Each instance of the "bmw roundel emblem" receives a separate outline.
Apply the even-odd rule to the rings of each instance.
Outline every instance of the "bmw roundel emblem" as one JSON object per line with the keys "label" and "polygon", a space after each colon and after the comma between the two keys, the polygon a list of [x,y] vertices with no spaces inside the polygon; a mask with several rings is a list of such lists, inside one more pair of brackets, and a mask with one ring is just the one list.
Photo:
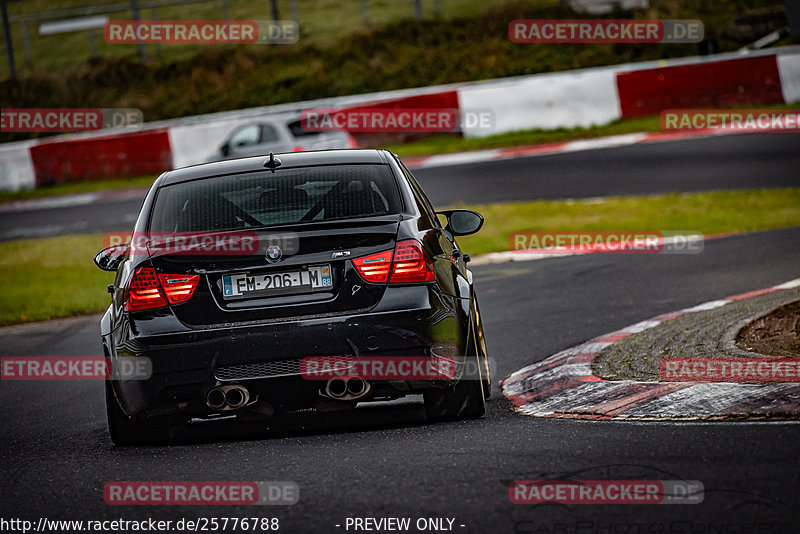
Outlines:
{"label": "bmw roundel emblem", "polygon": [[276,245],[270,245],[266,250],[266,261],[270,263],[275,263],[281,260],[283,254],[281,248]]}

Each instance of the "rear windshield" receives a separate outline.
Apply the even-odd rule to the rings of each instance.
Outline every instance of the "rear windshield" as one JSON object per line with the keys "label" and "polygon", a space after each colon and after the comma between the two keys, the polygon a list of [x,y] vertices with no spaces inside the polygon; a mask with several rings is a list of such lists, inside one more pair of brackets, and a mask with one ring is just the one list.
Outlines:
{"label": "rear windshield", "polygon": [[278,225],[368,217],[400,213],[401,207],[396,183],[387,165],[339,165],[280,170],[274,173],[268,171],[223,177],[217,177],[164,186],[158,191],[150,228],[155,231],[194,232],[219,231]]}

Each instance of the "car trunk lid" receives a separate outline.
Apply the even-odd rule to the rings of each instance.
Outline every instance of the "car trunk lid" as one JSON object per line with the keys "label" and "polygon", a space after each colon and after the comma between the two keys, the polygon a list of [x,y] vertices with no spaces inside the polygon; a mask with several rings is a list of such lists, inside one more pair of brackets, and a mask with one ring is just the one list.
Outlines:
{"label": "car trunk lid", "polygon": [[256,246],[249,248],[247,253],[221,253],[217,251],[196,250],[182,251],[151,250],[151,260],[158,273],[200,275],[200,282],[192,298],[187,302],[172,306],[173,311],[182,322],[194,326],[206,326],[257,321],[273,321],[299,317],[346,313],[373,307],[380,300],[387,283],[366,283],[353,266],[352,259],[394,249],[401,216],[396,214],[366,218],[308,223],[282,228],[235,234],[236,238],[255,237]]}

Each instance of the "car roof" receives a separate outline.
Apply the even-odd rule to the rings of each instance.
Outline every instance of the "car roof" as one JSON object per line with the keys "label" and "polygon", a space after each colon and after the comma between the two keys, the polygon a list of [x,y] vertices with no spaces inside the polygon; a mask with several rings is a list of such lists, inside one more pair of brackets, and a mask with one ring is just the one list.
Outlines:
{"label": "car roof", "polygon": [[[274,154],[281,162],[281,166],[277,167],[276,172],[286,168],[348,164],[387,164],[387,158],[384,150],[368,149],[338,149]],[[272,169],[263,166],[269,159],[269,155],[265,155],[200,164],[169,171],[162,176],[160,186],[173,184],[202,178],[261,171],[268,172]]]}

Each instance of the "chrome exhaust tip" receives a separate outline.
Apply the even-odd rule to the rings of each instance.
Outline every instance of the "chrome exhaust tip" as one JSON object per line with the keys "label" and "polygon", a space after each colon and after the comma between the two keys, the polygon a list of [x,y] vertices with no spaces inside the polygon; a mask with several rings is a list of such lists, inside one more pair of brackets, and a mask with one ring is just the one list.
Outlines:
{"label": "chrome exhaust tip", "polygon": [[327,381],[324,390],[324,395],[332,399],[344,401],[355,401],[365,396],[370,392],[371,386],[369,382],[360,377],[354,377],[340,378],[336,377]]}
{"label": "chrome exhaust tip", "polygon": [[206,402],[207,400],[207,406],[215,410],[219,410],[223,409],[226,405],[226,396],[224,392],[219,388],[214,388],[207,393]]}
{"label": "chrome exhaust tip", "polygon": [[238,385],[230,385],[212,388],[207,394],[206,399],[207,406],[213,410],[218,411],[232,410],[240,408],[246,405],[250,400],[250,393],[245,387]]}
{"label": "chrome exhaust tip", "polygon": [[360,377],[355,377],[347,380],[346,385],[347,392],[354,398],[359,398],[366,394],[369,390],[369,385],[367,381]]}
{"label": "chrome exhaust tip", "polygon": [[347,385],[346,381],[340,378],[335,378],[328,380],[325,387],[325,391],[327,395],[333,398],[339,399],[344,397],[347,393]]}
{"label": "chrome exhaust tip", "polygon": [[249,393],[247,389],[241,386],[232,386],[224,393],[226,404],[232,409],[236,409],[246,405],[249,399]]}

